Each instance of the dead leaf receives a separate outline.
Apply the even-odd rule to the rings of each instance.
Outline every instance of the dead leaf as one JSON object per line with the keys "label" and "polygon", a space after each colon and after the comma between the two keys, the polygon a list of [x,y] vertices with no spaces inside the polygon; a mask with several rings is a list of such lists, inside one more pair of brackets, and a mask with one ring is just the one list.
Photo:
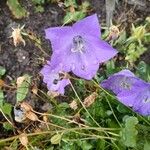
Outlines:
{"label": "dead leaf", "polygon": [[47,123],[48,121],[48,119],[46,115],[43,116],[43,121]]}
{"label": "dead leaf", "polygon": [[38,90],[37,86],[33,86],[32,91],[36,96],[38,92]]}
{"label": "dead leaf", "polygon": [[38,121],[39,120],[36,114],[30,111],[26,113],[26,117],[32,121]]}
{"label": "dead leaf", "polygon": [[69,105],[71,109],[76,110],[78,108],[77,103],[74,99]]}
{"label": "dead leaf", "polygon": [[3,86],[5,82],[1,79],[0,80],[0,88],[3,87]]}
{"label": "dead leaf", "polygon": [[49,96],[53,98],[54,98],[60,95],[60,93],[58,92],[52,91],[48,91],[47,94]]}
{"label": "dead leaf", "polygon": [[109,34],[106,40],[108,41],[117,39],[120,33],[118,26],[112,25],[109,29]]}
{"label": "dead leaf", "polygon": [[25,109],[26,112],[31,111],[33,111],[32,105],[31,107],[27,102],[22,102],[20,105],[21,108]]}
{"label": "dead leaf", "polygon": [[23,133],[19,135],[19,139],[22,145],[26,147],[27,147],[28,143],[28,141],[27,134],[25,133]]}
{"label": "dead leaf", "polygon": [[92,94],[85,98],[83,104],[86,106],[84,107],[89,107],[90,106],[94,103],[96,98],[97,98],[98,94],[95,92],[92,93]]}

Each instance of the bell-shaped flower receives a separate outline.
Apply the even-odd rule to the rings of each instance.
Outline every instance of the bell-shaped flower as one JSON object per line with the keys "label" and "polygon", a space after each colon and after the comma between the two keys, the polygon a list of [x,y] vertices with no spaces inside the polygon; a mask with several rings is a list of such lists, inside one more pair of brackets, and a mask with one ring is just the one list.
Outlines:
{"label": "bell-shaped flower", "polygon": [[96,14],[93,15],[85,18],[80,21],[77,22],[71,26],[59,27],[52,27],[45,30],[46,36],[46,38],[50,40],[51,42],[53,53],[51,59],[51,64],[56,64],[61,65],[64,71],[68,72],[72,71],[73,73],[79,77],[90,80],[94,77],[99,67],[99,63],[105,62],[106,61],[113,57],[117,54],[117,51],[111,47],[108,43],[104,41],[99,38],[101,34],[98,19]]}
{"label": "bell-shaped flower", "polygon": [[47,62],[47,63],[43,68],[40,73],[43,75],[43,82],[47,84],[47,86],[48,90],[53,92],[57,92],[61,94],[64,94],[64,88],[69,84],[69,80],[66,76],[65,72],[61,71],[61,66],[60,66],[56,68],[52,67],[50,62]]}
{"label": "bell-shaped flower", "polygon": [[144,116],[150,115],[150,83],[147,83],[144,81],[135,76],[133,73],[128,70],[124,70],[111,76],[106,80],[104,80],[101,84],[102,87],[112,91],[115,93],[119,101],[123,103],[125,105],[131,107],[134,111],[140,113],[138,114],[146,115]]}

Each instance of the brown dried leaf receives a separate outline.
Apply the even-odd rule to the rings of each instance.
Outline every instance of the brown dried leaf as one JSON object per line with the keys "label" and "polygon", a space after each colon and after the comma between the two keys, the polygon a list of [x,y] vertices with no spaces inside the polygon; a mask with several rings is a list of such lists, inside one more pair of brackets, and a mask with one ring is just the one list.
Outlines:
{"label": "brown dried leaf", "polygon": [[48,122],[48,118],[45,114],[43,117],[43,121],[47,123]]}
{"label": "brown dried leaf", "polygon": [[73,116],[73,120],[77,123],[82,124],[84,124],[84,122],[79,113],[78,113]]}
{"label": "brown dried leaf", "polygon": [[26,147],[27,147],[28,143],[28,139],[26,133],[23,133],[19,135],[19,139],[22,145]]}
{"label": "brown dried leaf", "polygon": [[38,121],[39,120],[36,114],[30,111],[26,113],[26,117],[31,120],[34,121]]}
{"label": "brown dried leaf", "polygon": [[93,92],[92,94],[85,98],[83,104],[86,106],[84,107],[88,107],[91,106],[94,102],[98,95],[96,92]]}
{"label": "brown dried leaf", "polygon": [[108,40],[113,40],[117,39],[120,33],[118,26],[112,25],[109,30],[109,34],[106,40],[107,40],[110,41]]}
{"label": "brown dried leaf", "polygon": [[30,106],[27,102],[23,102],[20,104],[21,108],[25,109],[26,112],[31,111],[33,110],[32,106]]}
{"label": "brown dried leaf", "polygon": [[73,5],[71,7],[70,5],[70,9],[69,7],[71,13],[74,13],[75,11],[75,9]]}
{"label": "brown dried leaf", "polygon": [[1,79],[0,80],[0,88],[3,87],[3,86],[5,82]]}
{"label": "brown dried leaf", "polygon": [[49,96],[53,98],[54,98],[60,95],[60,93],[52,91],[48,91],[47,94]]}
{"label": "brown dried leaf", "polygon": [[78,108],[77,103],[74,99],[69,105],[71,109],[76,110]]}
{"label": "brown dried leaf", "polygon": [[37,86],[33,86],[32,91],[36,96],[37,94],[38,90]]}

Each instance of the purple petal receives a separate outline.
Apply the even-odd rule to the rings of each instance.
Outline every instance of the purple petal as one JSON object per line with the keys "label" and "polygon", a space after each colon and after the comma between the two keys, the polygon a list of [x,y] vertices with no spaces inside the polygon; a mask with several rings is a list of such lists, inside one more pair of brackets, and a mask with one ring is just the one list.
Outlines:
{"label": "purple petal", "polygon": [[136,100],[133,106],[133,110],[139,113],[140,114],[145,115],[143,116],[147,116],[150,115],[150,85],[149,83],[145,83],[145,89],[144,87],[138,92],[137,90],[137,95]]}
{"label": "purple petal", "polygon": [[96,14],[92,15],[81,20],[75,23],[73,26],[74,31],[80,35],[86,35],[86,34],[94,36],[99,38],[101,35],[99,22]]}
{"label": "purple petal", "polygon": [[123,103],[123,104],[127,106],[132,107],[136,101],[137,93],[134,91],[129,91],[127,92],[122,92],[117,95],[118,100]]}
{"label": "purple petal", "polygon": [[60,53],[59,55],[55,53],[53,53],[51,61],[55,63],[56,61],[58,64],[62,64],[63,67],[62,67],[65,72],[67,72],[71,71],[76,75],[79,77],[89,80],[93,78],[95,75],[99,67],[99,64],[97,60],[96,61],[96,57],[91,50],[87,48],[84,53],[73,53],[70,51],[65,51],[64,53]]}
{"label": "purple petal", "polygon": [[87,39],[88,39],[88,43],[91,44],[92,49],[91,49],[93,53],[93,55],[94,55],[96,56],[98,61],[100,62],[98,63],[102,63],[106,61],[107,61],[115,56],[118,52],[113,48],[106,42],[97,38],[88,36]]}
{"label": "purple petal", "polygon": [[70,45],[72,41],[72,39],[74,36],[72,28],[73,27],[67,26],[63,27],[55,27],[49,28],[45,30],[46,36],[45,38],[50,40],[52,45],[52,50],[55,51],[63,51],[67,49],[68,49],[68,45]]}

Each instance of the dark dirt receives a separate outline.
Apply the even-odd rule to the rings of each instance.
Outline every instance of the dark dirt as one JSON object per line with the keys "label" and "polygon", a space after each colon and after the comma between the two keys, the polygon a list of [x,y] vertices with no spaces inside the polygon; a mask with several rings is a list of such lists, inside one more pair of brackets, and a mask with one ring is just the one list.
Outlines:
{"label": "dark dirt", "polygon": [[[33,81],[32,86],[36,85],[39,88],[45,88],[39,75],[39,72],[44,62],[42,58],[46,60],[50,58],[51,50],[49,41],[45,40],[44,35],[44,29],[48,27],[62,25],[62,20],[65,13],[63,9],[59,7],[57,3],[55,4],[45,4],[45,11],[42,13],[35,13],[33,5],[30,0],[21,0],[22,5],[26,8],[29,13],[29,17],[18,20],[13,19],[13,17],[6,4],[6,0],[0,1],[0,65],[6,68],[7,72],[3,79],[8,85],[14,80],[18,77],[26,73],[31,74],[34,80]],[[125,1],[121,1],[117,6],[116,10],[114,14],[114,22],[119,24],[120,23],[127,28],[132,23],[139,21],[143,21],[148,15],[150,11],[150,2],[146,2],[144,6],[138,7],[132,5],[134,4],[126,4]],[[18,24],[22,25],[26,24],[24,30],[30,33],[34,33],[37,37],[41,39],[42,49],[46,52],[44,53],[35,45],[35,42],[31,40],[25,36],[26,46],[20,45],[16,47],[13,44],[12,38],[8,38],[11,34],[12,30],[11,27],[15,27],[19,25]],[[97,13],[101,23],[104,24],[105,22],[105,0],[88,0],[91,4],[91,10],[88,14],[96,12]],[[40,106],[46,104],[30,93],[26,99],[37,109],[42,107]],[[5,97],[6,101],[10,102],[14,105],[16,100],[15,96],[16,92],[13,90],[5,89]],[[150,60],[149,59],[150,53],[148,52],[141,58],[150,64]],[[4,137],[3,133],[0,137]],[[46,53],[49,55],[44,54]]]}

